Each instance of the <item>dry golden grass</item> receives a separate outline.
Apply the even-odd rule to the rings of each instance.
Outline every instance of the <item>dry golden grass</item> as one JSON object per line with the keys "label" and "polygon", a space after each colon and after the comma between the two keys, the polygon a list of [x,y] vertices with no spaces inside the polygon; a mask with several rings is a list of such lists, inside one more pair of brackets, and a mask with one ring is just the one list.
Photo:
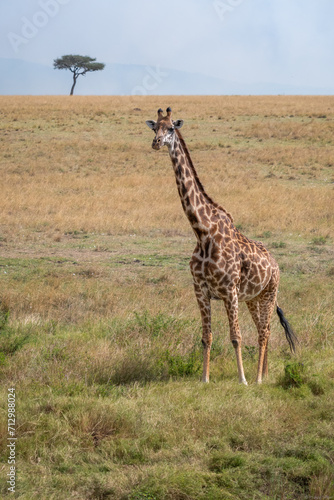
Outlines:
{"label": "dry golden grass", "polygon": [[331,218],[333,214],[332,169],[334,162],[332,97],[147,97],[140,98],[116,97],[13,97],[0,97],[2,113],[1,134],[1,163],[2,195],[0,201],[2,236],[15,241],[32,238],[36,231],[59,239],[65,232],[74,231],[121,233],[160,231],[177,231],[190,234],[190,228],[182,213],[167,152],[155,153],[150,147],[152,135],[143,122],[148,118],[155,118],[156,110],[165,101],[173,107],[176,116],[185,119],[183,132],[199,174],[210,194],[233,214],[238,224],[251,229],[259,226],[268,231],[301,231],[304,235],[315,233],[324,236],[332,233]]}
{"label": "dry golden grass", "polygon": [[[2,116],[0,134],[2,195],[0,199],[0,244],[3,256],[17,258],[7,276],[11,284],[3,287],[2,297],[10,306],[12,318],[54,319],[64,322],[74,322],[109,316],[128,317],[134,308],[159,313],[162,299],[170,304],[170,312],[190,317],[197,314],[188,267],[188,260],[194,245],[194,236],[181,208],[167,151],[156,152],[151,149],[152,134],[144,123],[146,118],[155,118],[157,107],[171,103],[176,116],[185,119],[184,134],[199,174],[211,196],[233,214],[235,221],[248,236],[284,242],[293,241],[297,246],[286,251],[278,260],[294,272],[315,272],[321,255],[305,249],[305,244],[316,237],[329,242],[333,227],[332,167],[334,163],[332,132],[333,124],[332,97],[172,97],[123,97],[0,97]],[[182,263],[182,271],[168,280],[168,271],[150,268],[151,254],[164,255],[164,247],[167,260],[157,265]],[[320,274],[330,272],[327,264],[319,263]],[[158,294],[150,280],[161,282]],[[141,235],[149,240],[137,241]],[[60,254],[65,262],[56,261]]]}

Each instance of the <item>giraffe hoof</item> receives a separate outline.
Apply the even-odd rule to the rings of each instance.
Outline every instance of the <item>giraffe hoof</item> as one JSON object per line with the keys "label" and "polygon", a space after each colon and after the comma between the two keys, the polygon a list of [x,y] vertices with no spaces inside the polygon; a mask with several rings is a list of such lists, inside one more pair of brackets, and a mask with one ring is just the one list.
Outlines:
{"label": "giraffe hoof", "polygon": [[244,385],[247,386],[248,386],[248,384],[246,380],[247,379],[242,379],[244,380],[239,381],[239,383]]}

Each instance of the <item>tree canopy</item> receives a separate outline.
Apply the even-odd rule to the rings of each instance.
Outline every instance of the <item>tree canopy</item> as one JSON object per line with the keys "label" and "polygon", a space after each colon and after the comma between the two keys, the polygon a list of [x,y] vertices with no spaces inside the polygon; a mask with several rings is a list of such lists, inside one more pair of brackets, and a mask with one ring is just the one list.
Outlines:
{"label": "tree canopy", "polygon": [[74,55],[65,55],[60,58],[54,59],[54,69],[65,69],[70,70],[73,74],[73,83],[71,88],[70,95],[73,95],[75,84],[76,86],[77,79],[80,75],[84,75],[88,72],[92,72],[105,69],[105,64],[96,62],[96,58],[92,58],[88,56]]}

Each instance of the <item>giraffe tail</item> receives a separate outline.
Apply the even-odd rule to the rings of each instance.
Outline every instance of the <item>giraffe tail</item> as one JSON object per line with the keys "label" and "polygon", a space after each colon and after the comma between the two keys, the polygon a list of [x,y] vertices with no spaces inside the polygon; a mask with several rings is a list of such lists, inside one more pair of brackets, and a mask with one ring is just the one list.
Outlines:
{"label": "giraffe tail", "polygon": [[277,305],[277,312],[280,322],[284,329],[287,341],[288,341],[290,348],[291,351],[295,353],[295,343],[298,342],[298,339],[293,331],[291,326],[285,317],[281,308]]}

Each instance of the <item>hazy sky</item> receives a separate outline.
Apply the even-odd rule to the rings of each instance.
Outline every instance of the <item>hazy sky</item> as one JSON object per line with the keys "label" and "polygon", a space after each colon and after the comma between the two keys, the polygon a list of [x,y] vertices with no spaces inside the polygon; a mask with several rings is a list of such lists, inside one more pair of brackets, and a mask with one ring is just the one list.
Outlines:
{"label": "hazy sky", "polygon": [[54,58],[70,53],[94,56],[99,62],[110,63],[139,64],[194,72],[242,83],[264,82],[332,88],[334,80],[334,0],[163,0],[47,0],[2,0],[0,7],[0,57],[21,59],[51,66]]}

